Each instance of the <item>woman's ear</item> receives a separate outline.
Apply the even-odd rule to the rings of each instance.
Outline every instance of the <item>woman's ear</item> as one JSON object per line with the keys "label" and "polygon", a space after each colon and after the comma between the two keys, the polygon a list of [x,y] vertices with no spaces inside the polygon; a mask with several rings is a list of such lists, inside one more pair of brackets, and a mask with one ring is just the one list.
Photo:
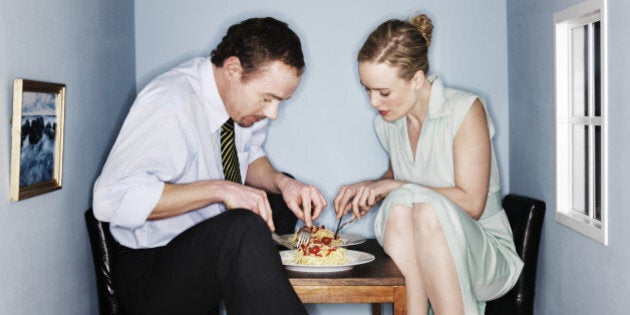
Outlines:
{"label": "woman's ear", "polygon": [[231,56],[226,59],[225,59],[222,67],[226,73],[228,78],[231,79],[240,79],[242,76],[244,69],[243,69],[239,58],[235,56]]}
{"label": "woman's ear", "polygon": [[423,71],[422,70],[418,70],[414,75],[412,78],[412,83],[414,88],[418,90],[419,90],[423,87],[426,82],[426,77]]}

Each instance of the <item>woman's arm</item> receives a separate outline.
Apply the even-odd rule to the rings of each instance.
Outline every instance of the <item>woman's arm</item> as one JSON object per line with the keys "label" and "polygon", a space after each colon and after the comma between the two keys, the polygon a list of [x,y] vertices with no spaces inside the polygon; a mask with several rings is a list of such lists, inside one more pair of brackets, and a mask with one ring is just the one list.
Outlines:
{"label": "woman's arm", "polygon": [[[458,130],[453,146],[454,173],[455,187],[442,188],[426,187],[444,195],[462,207],[470,216],[476,220],[480,218],[484,210],[489,186],[491,158],[491,142],[484,107],[477,98],[470,108]],[[391,164],[387,170],[380,179],[361,182],[341,187],[339,192],[334,201],[335,210],[338,218],[351,209],[356,217],[361,217],[377,202],[385,197],[394,189],[407,183],[394,179]]]}
{"label": "woman's arm", "polygon": [[470,216],[476,220],[480,218],[485,207],[489,186],[491,162],[491,140],[489,134],[485,111],[480,101],[476,99],[466,115],[457,133],[453,146],[453,151],[455,187],[449,188],[430,188],[441,193],[452,200],[463,208]]}

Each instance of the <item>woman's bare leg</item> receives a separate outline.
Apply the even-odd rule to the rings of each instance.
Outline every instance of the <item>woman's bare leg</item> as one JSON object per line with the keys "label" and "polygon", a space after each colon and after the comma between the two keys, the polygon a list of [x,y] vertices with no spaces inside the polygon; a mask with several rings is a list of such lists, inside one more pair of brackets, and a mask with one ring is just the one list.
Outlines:
{"label": "woman's bare leg", "polygon": [[384,237],[384,250],[393,260],[401,271],[405,278],[406,283],[407,305],[407,310],[409,315],[422,314],[426,315],[428,308],[428,299],[422,281],[420,273],[420,269],[417,263],[415,249],[418,246],[414,244],[412,208],[401,205],[396,205],[392,207],[391,212],[387,220]]}
{"label": "woman's bare leg", "polygon": [[438,217],[433,207],[429,204],[415,204],[412,212],[414,237],[414,244],[417,266],[420,272],[421,283],[424,285],[424,289],[436,314],[443,315],[464,314],[463,300],[455,265],[443,230]]}

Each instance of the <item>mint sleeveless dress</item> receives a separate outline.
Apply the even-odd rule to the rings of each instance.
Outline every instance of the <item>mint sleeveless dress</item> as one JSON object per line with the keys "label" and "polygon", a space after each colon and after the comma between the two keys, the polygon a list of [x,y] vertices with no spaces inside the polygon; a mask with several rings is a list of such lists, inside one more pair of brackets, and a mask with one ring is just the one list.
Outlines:
{"label": "mint sleeveless dress", "polygon": [[[475,221],[459,206],[443,195],[425,187],[454,187],[453,143],[459,127],[465,116],[475,99],[479,99],[485,108],[485,102],[481,97],[465,92],[444,87],[438,77],[432,75],[429,79],[432,84],[427,116],[423,125],[418,142],[416,156],[414,160],[409,141],[405,117],[393,122],[386,122],[380,115],[375,118],[375,129],[381,143],[389,155],[390,161],[395,179],[409,182],[393,191],[383,200],[376,216],[374,227],[375,235],[378,241],[382,246],[387,219],[393,206],[399,204],[411,207],[415,203],[430,203],[437,213],[446,237],[456,268],[463,296],[466,314],[484,314],[486,301],[500,297],[509,291],[517,281],[523,266],[523,262],[516,252],[511,229],[505,213],[502,208],[499,175],[494,150],[492,148],[491,174],[488,196],[484,212],[479,220]],[[486,114],[491,138],[494,134],[494,128],[486,109]]]}

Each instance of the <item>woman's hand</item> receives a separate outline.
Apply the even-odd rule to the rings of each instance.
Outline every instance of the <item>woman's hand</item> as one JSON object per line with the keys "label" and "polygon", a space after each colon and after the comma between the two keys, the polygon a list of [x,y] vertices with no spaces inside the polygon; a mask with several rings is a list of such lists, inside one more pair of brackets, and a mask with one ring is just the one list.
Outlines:
{"label": "woman's hand", "polygon": [[353,217],[361,218],[378,202],[387,196],[390,191],[402,185],[404,183],[391,179],[379,179],[381,180],[365,181],[349,185],[345,185],[341,187],[339,192],[334,201],[335,212],[337,213],[337,218],[341,217],[349,211],[353,210]]}

